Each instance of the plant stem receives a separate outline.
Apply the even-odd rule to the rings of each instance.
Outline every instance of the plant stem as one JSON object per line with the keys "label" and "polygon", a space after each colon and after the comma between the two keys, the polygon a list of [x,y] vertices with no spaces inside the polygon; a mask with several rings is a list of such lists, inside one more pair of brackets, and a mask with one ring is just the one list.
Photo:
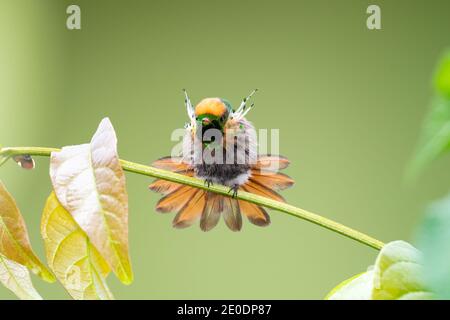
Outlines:
{"label": "plant stem", "polygon": [[[365,234],[329,219],[303,209],[281,202],[243,191],[239,191],[237,195],[238,199],[246,201],[269,208],[286,213],[292,216],[303,219],[333,231],[373,248],[379,250],[384,246],[384,243]],[[161,179],[202,189],[217,193],[226,196],[231,196],[229,188],[221,185],[216,185],[206,186],[203,180],[164,170],[140,164],[125,160],[120,160],[122,167],[126,171]],[[56,152],[60,150],[56,148],[30,147],[13,147],[9,148],[4,148],[0,149],[0,159],[20,155],[45,156],[50,156],[52,152]]]}

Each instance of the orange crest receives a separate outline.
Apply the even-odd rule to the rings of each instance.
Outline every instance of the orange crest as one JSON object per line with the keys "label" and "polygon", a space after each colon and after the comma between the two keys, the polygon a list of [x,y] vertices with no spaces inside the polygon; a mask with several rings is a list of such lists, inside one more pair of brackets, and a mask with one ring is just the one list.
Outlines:
{"label": "orange crest", "polygon": [[205,114],[210,114],[219,117],[223,115],[226,111],[227,110],[226,106],[222,101],[221,99],[217,98],[206,98],[199,102],[195,108],[195,115],[197,116]]}

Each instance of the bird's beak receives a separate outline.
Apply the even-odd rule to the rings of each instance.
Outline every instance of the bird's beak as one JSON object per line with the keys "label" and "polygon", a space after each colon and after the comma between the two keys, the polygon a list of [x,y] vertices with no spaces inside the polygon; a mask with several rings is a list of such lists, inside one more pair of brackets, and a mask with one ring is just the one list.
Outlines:
{"label": "bird's beak", "polygon": [[207,125],[211,124],[211,120],[208,118],[206,117],[202,119],[202,124],[203,126],[207,126]]}

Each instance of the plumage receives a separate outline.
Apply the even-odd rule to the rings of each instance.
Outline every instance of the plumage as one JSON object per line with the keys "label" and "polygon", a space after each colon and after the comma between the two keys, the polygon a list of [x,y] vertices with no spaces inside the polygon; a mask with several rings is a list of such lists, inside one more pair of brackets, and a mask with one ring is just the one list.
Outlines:
{"label": "plumage", "polygon": [[[253,106],[247,107],[247,103],[256,90],[244,99],[239,107],[234,111],[228,102],[219,98],[204,98],[194,109],[185,90],[185,99],[186,107],[190,121],[185,127],[185,134],[183,138],[183,149],[180,157],[165,157],[153,162],[154,167],[204,179],[206,183],[216,183],[228,186],[235,192],[241,190],[284,202],[284,198],[276,192],[292,186],[294,182],[288,175],[278,172],[289,165],[289,160],[281,156],[273,155],[257,155],[256,146],[256,131],[251,123],[244,118]],[[156,206],[156,211],[164,213],[169,212],[177,213],[172,223],[175,228],[186,228],[199,220],[201,230],[208,231],[214,228],[218,223],[221,216],[230,230],[235,231],[240,231],[242,227],[242,215],[246,216],[251,223],[258,226],[269,226],[270,218],[265,209],[255,204],[172,182],[156,179],[148,188],[163,195]],[[214,133],[220,132],[220,137],[213,136],[205,138],[209,129]]]}
{"label": "plumage", "polygon": [[252,169],[256,169],[275,172],[287,168],[290,163],[288,159],[282,156],[272,155],[260,155],[255,165]]}
{"label": "plumage", "polygon": [[224,197],[224,209],[222,213],[225,222],[229,229],[233,231],[240,231],[242,227],[242,218],[239,204],[237,199],[236,199],[229,197]]}
{"label": "plumage", "polygon": [[265,197],[278,201],[283,202],[285,201],[283,197],[276,192],[268,188],[256,181],[251,178],[250,177],[249,181],[242,186],[243,190],[252,193]]}
{"label": "plumage", "polygon": [[156,206],[156,211],[163,213],[172,212],[177,212],[181,210],[193,197],[198,189],[187,186],[182,186],[173,192],[167,195],[160,199]]}
{"label": "plumage", "polygon": [[185,228],[189,226],[199,218],[202,213],[205,206],[205,196],[206,192],[202,190],[195,190],[195,192],[191,199],[184,205],[182,209],[178,212],[173,221],[173,226],[177,228]]}
{"label": "plumage", "polygon": [[171,171],[176,172],[190,171],[192,168],[188,163],[184,162],[183,162],[181,157],[164,157],[155,161],[152,165],[157,168]]}
{"label": "plumage", "polygon": [[[192,168],[188,163],[182,162],[182,158],[163,157],[155,161],[152,165],[157,168],[179,173],[182,173],[187,176],[194,176],[194,172]],[[156,179],[153,183],[149,185],[149,189],[153,191],[161,194],[165,196],[179,189],[183,185],[176,183],[160,179]]]}
{"label": "plumage", "polygon": [[149,185],[149,189],[153,191],[161,194],[164,196],[170,194],[175,191],[183,185],[179,184],[163,180],[158,179],[153,182],[153,183]]}
{"label": "plumage", "polygon": [[265,171],[257,169],[251,169],[251,180],[265,186],[266,188],[276,190],[283,190],[290,187],[294,184],[294,180],[288,176],[282,173],[277,172]]}
{"label": "plumage", "polygon": [[250,222],[258,226],[268,226],[270,223],[270,218],[268,214],[265,209],[257,205],[245,201],[239,200],[239,203],[241,210],[245,215]]}
{"label": "plumage", "polygon": [[208,231],[215,227],[219,221],[220,216],[224,209],[224,197],[217,194],[211,192],[207,192],[205,201],[205,205],[203,209],[201,218],[200,223],[200,228],[204,231]]}
{"label": "plumage", "polygon": [[206,114],[209,114],[217,116],[221,116],[226,111],[226,107],[222,101],[218,98],[205,98],[196,106],[195,111],[195,115],[198,116]]}

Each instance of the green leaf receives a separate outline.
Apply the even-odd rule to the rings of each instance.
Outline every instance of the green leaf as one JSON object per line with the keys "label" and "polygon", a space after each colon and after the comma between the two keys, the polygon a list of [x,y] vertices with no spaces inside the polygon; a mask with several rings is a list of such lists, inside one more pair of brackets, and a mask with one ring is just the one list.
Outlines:
{"label": "green leaf", "polygon": [[128,196],[126,191],[125,176],[117,152],[117,139],[113,127],[108,118],[104,118],[100,124],[90,144],[63,147],[61,151],[51,153],[50,174],[54,190],[60,203],[72,216],[81,228],[87,235],[90,241],[108,263],[113,271],[123,283],[128,284],[132,282],[133,278],[128,248]]}
{"label": "green leaf", "polygon": [[444,56],[441,61],[435,76],[435,85],[436,89],[439,93],[440,94],[450,99],[450,51],[448,51]]}
{"label": "green leaf", "polygon": [[419,251],[409,244],[403,241],[394,241],[385,245],[380,252],[372,269],[366,272],[349,279],[340,284],[327,295],[327,299],[334,300],[348,300],[352,299],[375,300],[403,300],[432,299],[433,295],[427,288],[423,279],[423,267],[421,263],[421,255]]}
{"label": "green leaf", "polygon": [[421,135],[421,140],[415,156],[408,169],[408,173],[409,177],[414,177],[427,165],[432,161],[436,159],[440,156],[450,151],[450,98],[444,98],[439,96],[434,99],[431,112],[427,117],[424,124]]}
{"label": "green leaf", "polygon": [[417,149],[416,154],[408,168],[407,175],[409,178],[413,178],[429,163],[450,150],[450,50],[443,58],[438,66],[435,77],[435,85],[436,95],[432,102],[431,109],[423,125],[421,136]]}
{"label": "green leaf", "polygon": [[33,286],[28,269],[24,266],[6,258],[6,257],[0,254],[0,281],[5,287],[9,289],[21,299],[24,300],[42,300],[42,298]]}
{"label": "green leaf", "polygon": [[450,193],[446,198],[431,205],[428,209],[425,218],[418,231],[418,244],[424,255],[424,277],[426,282],[437,295],[441,299],[450,299]]}
{"label": "green leaf", "polygon": [[113,299],[105,280],[111,269],[88,239],[87,235],[84,233],[67,210],[65,210],[59,202],[53,191],[47,200],[43,213],[41,224],[41,233],[44,240],[49,265],[58,279],[72,297],[78,300],[98,300],[96,299],[108,300]]}

